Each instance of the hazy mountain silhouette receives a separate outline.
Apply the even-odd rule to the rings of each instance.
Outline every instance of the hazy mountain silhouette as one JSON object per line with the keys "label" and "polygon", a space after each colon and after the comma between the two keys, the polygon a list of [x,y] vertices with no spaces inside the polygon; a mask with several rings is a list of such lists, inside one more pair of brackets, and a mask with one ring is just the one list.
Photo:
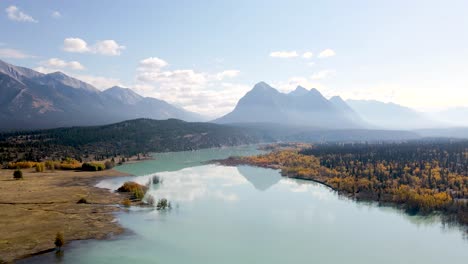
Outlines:
{"label": "hazy mountain silhouette", "polygon": [[[213,121],[217,123],[274,123],[278,124],[322,128],[356,128],[364,126],[357,115],[345,107],[334,102],[327,100],[318,90],[314,89],[308,90],[303,87],[299,86],[293,91],[287,94],[280,92],[264,82],[259,82],[245,96],[241,98],[233,111],[220,118]],[[342,104],[347,104],[343,101]]]}
{"label": "hazy mountain silhouette", "polygon": [[440,127],[444,124],[436,121],[435,121],[423,113],[417,111],[394,103],[386,103],[374,100],[347,100],[346,102],[364,121],[383,129],[399,129],[410,130],[414,129]]}
{"label": "hazy mountain silhouette", "polygon": [[447,123],[453,126],[468,126],[468,107],[454,107],[435,113],[431,115],[434,119],[442,121]]}
{"label": "hazy mountain silhouette", "polygon": [[102,92],[91,85],[60,72],[45,74],[26,68],[12,65],[0,60],[0,130],[48,128],[72,126],[108,124],[130,119],[139,118],[165,119],[176,118],[191,121],[196,121],[201,119],[200,115],[183,110],[164,101],[153,98],[143,97],[126,88],[114,87]]}

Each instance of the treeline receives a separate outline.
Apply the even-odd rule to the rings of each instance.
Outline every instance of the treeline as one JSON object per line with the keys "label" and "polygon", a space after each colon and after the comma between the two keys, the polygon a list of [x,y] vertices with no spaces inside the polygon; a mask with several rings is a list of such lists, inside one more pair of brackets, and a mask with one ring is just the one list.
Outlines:
{"label": "treeline", "polygon": [[55,160],[46,160],[41,162],[27,161],[10,162],[5,165],[4,168],[9,169],[14,169],[19,170],[24,169],[35,168],[36,172],[43,172],[47,170],[51,171],[60,170],[72,170],[95,171],[100,171],[108,169],[112,169],[116,164],[114,158],[112,158],[102,163],[100,162],[85,162],[83,163],[77,160],[70,158],[66,158],[59,161]]}
{"label": "treeline", "polygon": [[281,169],[283,175],[298,178],[319,181],[331,187],[336,190],[358,199],[365,199],[399,204],[412,213],[431,213],[435,211],[443,212],[447,216],[468,225],[468,141],[447,141],[416,141],[404,143],[366,144],[324,144],[305,149],[287,150],[277,150],[267,154],[243,158],[232,158],[222,162],[226,164],[234,164],[245,163],[254,165]]}
{"label": "treeline", "polygon": [[114,124],[94,127],[76,127],[0,134],[0,163],[4,164],[9,162],[27,160],[27,161],[60,160],[66,157],[70,157],[81,162],[92,160],[104,160],[114,157],[129,157],[141,154],[145,155],[150,152],[178,151],[225,146],[230,146],[260,142],[259,137],[245,129],[208,123],[190,123],[175,119],[163,120],[137,119]]}

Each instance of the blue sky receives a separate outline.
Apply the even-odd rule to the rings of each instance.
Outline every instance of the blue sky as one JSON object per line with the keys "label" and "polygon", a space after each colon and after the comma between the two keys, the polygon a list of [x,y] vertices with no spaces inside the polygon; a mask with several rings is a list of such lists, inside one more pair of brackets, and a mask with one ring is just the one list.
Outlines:
{"label": "blue sky", "polygon": [[300,84],[308,88],[317,87],[325,96],[340,95],[346,99],[372,99],[391,101],[423,110],[434,110],[456,106],[468,106],[468,33],[468,1],[147,1],[17,1],[1,0],[0,5],[0,58],[8,62],[46,72],[59,70],[89,82],[101,89],[115,85],[129,87],[143,95],[157,97],[186,108],[210,116],[216,116],[232,110],[237,100],[257,82],[264,81],[283,91],[290,91]]}

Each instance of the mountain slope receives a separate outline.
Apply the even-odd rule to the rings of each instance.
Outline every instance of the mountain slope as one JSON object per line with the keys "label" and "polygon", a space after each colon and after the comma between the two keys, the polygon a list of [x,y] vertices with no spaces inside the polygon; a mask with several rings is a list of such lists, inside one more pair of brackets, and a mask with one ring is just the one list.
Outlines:
{"label": "mountain slope", "polygon": [[118,154],[129,156],[139,153],[191,150],[205,148],[242,145],[261,142],[261,139],[247,129],[209,123],[193,122],[187,122],[175,119],[162,120],[136,119],[103,126],[71,127],[42,130],[5,133],[0,133],[0,146],[8,145],[8,148],[0,148],[0,166],[3,158],[7,157],[4,161],[11,161],[10,155],[5,155],[9,150],[29,155],[28,159],[33,160],[39,159],[44,156],[60,159],[65,154],[72,157],[82,157],[88,155],[93,155],[97,157],[110,156]]}
{"label": "mountain slope", "polygon": [[437,127],[442,125],[429,118],[422,113],[416,111],[410,108],[393,103],[385,103],[373,100],[347,100],[346,103],[366,121],[378,127],[385,129],[401,129],[408,130],[413,129]]}
{"label": "mountain slope", "polygon": [[351,121],[364,127],[372,127],[372,124],[370,124],[364,121],[359,114],[355,111],[339,96],[334,96],[329,99],[329,100],[334,106],[342,111],[347,117]]}
{"label": "mountain slope", "polygon": [[345,110],[338,107],[321,95],[319,91],[315,89],[308,90],[300,86],[294,91],[287,94],[281,93],[264,82],[260,82],[253,87],[253,89],[240,99],[234,110],[221,118],[214,120],[217,123],[270,123],[321,128],[358,128],[360,125],[350,118]]}
{"label": "mountain slope", "polygon": [[453,126],[468,126],[468,119],[467,121],[468,113],[468,107],[453,107],[455,108],[451,108],[435,113],[433,113],[432,116],[434,119],[446,122]]}
{"label": "mountain slope", "polygon": [[200,116],[172,105],[164,101],[153,98],[145,98],[126,88],[114,87],[102,92],[89,84],[68,76],[60,72],[56,72],[48,74],[43,74],[30,69],[16,66],[0,61],[0,130],[33,129],[73,126],[83,126],[108,124],[130,119],[141,118],[163,119],[176,118],[191,121],[201,120]]}

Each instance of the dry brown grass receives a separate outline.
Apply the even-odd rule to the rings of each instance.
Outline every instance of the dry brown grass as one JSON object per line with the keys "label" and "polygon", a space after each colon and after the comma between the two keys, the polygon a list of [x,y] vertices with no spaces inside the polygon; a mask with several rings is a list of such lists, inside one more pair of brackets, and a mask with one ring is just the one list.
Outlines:
{"label": "dry brown grass", "polygon": [[[60,171],[50,172],[37,172],[32,168],[23,171],[25,180],[18,181],[13,179],[11,170],[0,170],[0,261],[10,261],[30,255],[35,253],[54,248],[54,239],[57,232],[62,232],[66,241],[95,238],[101,239],[113,234],[117,234],[123,231],[117,223],[113,222],[114,218],[113,214],[118,208],[110,205],[118,204],[124,197],[120,194],[112,193],[107,190],[92,187],[99,179],[125,175],[117,171],[112,170],[93,172]],[[89,204],[77,204],[78,200],[84,196]]]}

